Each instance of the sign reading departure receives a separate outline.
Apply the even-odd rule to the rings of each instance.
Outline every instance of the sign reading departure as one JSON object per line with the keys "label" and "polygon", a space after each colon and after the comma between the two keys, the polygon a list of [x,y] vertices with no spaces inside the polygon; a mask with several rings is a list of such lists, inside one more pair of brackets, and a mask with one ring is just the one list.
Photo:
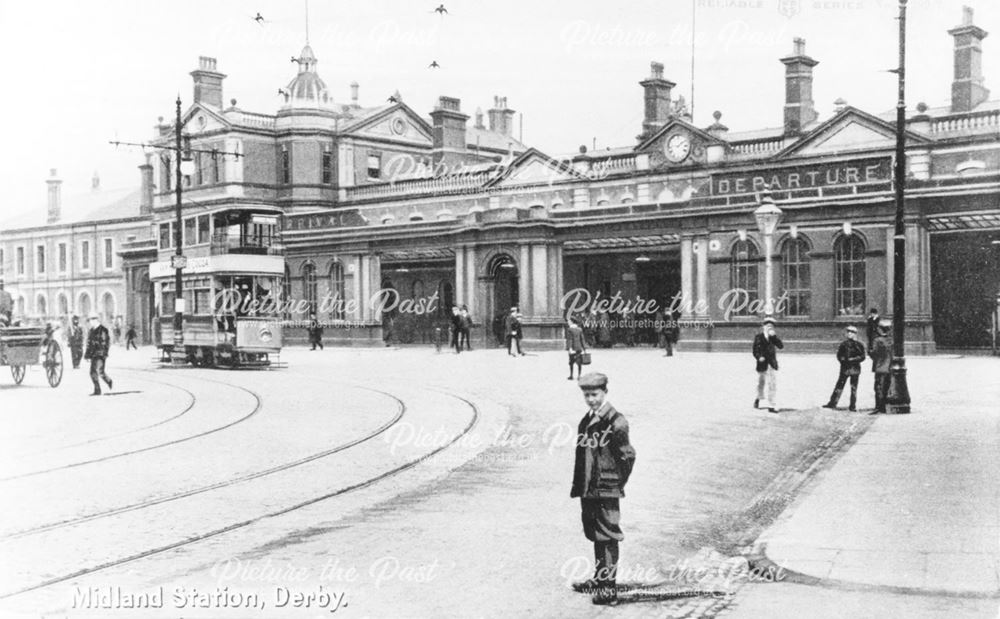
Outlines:
{"label": "sign reading departure", "polygon": [[736,173],[712,174],[712,195],[742,194],[763,191],[767,186],[773,191],[793,190],[852,185],[892,180],[892,157],[880,157],[857,160],[749,171]]}
{"label": "sign reading departure", "polygon": [[360,227],[368,224],[368,220],[356,208],[347,210],[339,210],[334,212],[318,214],[305,214],[288,216],[286,220],[286,230],[307,230],[321,228]]}

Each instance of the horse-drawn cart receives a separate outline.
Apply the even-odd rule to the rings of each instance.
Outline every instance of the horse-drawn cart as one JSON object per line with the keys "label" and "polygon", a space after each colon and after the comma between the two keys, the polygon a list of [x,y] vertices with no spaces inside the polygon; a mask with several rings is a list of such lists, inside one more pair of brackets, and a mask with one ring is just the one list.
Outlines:
{"label": "horse-drawn cart", "polygon": [[27,366],[42,363],[49,385],[54,388],[60,384],[63,371],[62,349],[52,336],[51,328],[43,326],[10,326],[0,328],[0,365],[8,365],[11,369],[11,373],[16,384],[21,384],[24,378]]}

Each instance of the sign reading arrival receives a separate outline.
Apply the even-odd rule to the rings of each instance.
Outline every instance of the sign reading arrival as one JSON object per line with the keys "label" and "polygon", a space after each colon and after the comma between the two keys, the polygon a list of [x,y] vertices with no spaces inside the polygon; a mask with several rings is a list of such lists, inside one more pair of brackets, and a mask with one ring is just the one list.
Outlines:
{"label": "sign reading arrival", "polygon": [[327,213],[292,215],[286,218],[285,230],[303,230],[320,228],[343,227],[358,227],[368,225],[368,220],[356,209],[347,209]]}
{"label": "sign reading arrival", "polygon": [[803,189],[849,185],[892,180],[892,157],[880,157],[842,162],[838,162],[736,173],[712,175],[712,194],[717,195],[749,193],[763,191],[767,185],[773,191]]}

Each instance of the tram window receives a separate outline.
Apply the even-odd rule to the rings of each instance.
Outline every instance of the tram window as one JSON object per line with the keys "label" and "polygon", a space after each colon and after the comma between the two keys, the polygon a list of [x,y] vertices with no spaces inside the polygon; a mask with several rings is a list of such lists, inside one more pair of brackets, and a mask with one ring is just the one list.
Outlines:
{"label": "tram window", "polygon": [[196,244],[196,230],[197,222],[195,218],[189,218],[184,221],[184,245],[188,246]]}
{"label": "tram window", "polygon": [[210,238],[210,217],[207,215],[197,217],[198,237],[198,243],[203,244],[208,243]]}

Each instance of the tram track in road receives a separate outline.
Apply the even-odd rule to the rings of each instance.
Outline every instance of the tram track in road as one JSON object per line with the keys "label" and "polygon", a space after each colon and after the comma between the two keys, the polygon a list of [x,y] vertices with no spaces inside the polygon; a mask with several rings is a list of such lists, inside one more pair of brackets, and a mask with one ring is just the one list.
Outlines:
{"label": "tram track in road", "polygon": [[468,406],[472,413],[466,426],[450,440],[423,454],[389,470],[363,480],[281,508],[276,510],[202,533],[168,544],[160,546],[48,579],[16,590],[0,593],[0,599],[5,599],[31,592],[74,579],[196,544],[252,525],[266,519],[282,516],[327,500],[366,488],[405,472],[413,468],[455,444],[470,432],[477,424],[481,415],[479,408],[474,402],[455,393],[436,388],[436,392],[455,398]]}
{"label": "tram track in road", "polygon": [[[59,466],[1,478],[0,482],[12,481],[54,472],[116,459],[167,447],[204,437],[230,428],[246,421],[258,413],[263,405],[263,401],[259,393],[244,387],[201,377],[193,377],[193,379],[228,386],[250,394],[254,399],[255,403],[251,411],[245,415],[224,425],[191,435],[173,440],[137,449],[116,453],[109,455]],[[197,403],[197,396],[189,392],[194,399],[191,405],[193,408]],[[147,372],[153,370],[144,370],[126,369],[125,371]]]}
{"label": "tram track in road", "polygon": [[[113,439],[161,426],[177,419],[185,415],[194,408],[196,397],[194,393],[187,389],[170,383],[148,379],[138,379],[146,382],[163,385],[176,389],[183,392],[188,396],[189,400],[188,404],[178,413],[154,423],[129,430],[113,434],[101,436],[91,439],[79,442],[43,450],[20,455],[19,457],[42,455]],[[127,368],[123,371],[130,371]]]}
{"label": "tram track in road", "polygon": [[41,533],[101,519],[186,498],[207,492],[224,488],[292,469],[337,453],[378,437],[401,420],[406,411],[406,404],[399,398],[390,393],[373,388],[359,387],[386,396],[397,402],[397,411],[392,418],[374,431],[364,436],[302,458],[248,474],[181,492],[71,519],[43,525],[0,536],[0,541]]}

